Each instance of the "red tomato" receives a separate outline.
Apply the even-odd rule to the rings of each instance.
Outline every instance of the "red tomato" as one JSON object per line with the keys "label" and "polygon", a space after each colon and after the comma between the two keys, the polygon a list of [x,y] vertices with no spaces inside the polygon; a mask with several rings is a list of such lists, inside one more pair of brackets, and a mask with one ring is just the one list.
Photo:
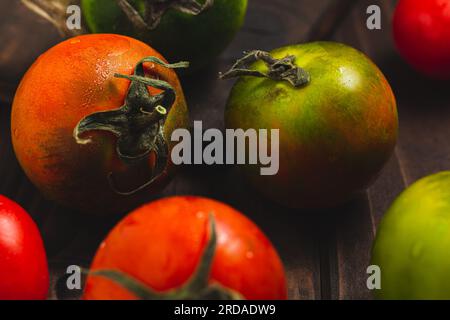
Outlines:
{"label": "red tomato", "polygon": [[395,12],[393,24],[395,41],[401,54],[413,67],[427,75],[439,79],[450,79],[450,0],[400,0]]}
{"label": "red tomato", "polygon": [[43,244],[39,231],[35,224],[28,214],[16,203],[0,195],[0,300],[38,300],[46,298],[49,286],[49,276],[45,250]]}
{"label": "red tomato", "polygon": [[[255,224],[239,212],[224,204],[213,200],[195,197],[171,197],[154,202],[140,208],[131,213],[114,228],[101,245],[97,252],[90,271],[107,270],[117,270],[139,281],[158,293],[179,288],[188,282],[202,261],[203,254],[211,239],[210,220],[214,220],[217,239],[211,271],[208,275],[210,284],[218,284],[248,299],[285,299],[287,294],[284,270],[278,255],[271,243]],[[135,296],[112,280],[97,276],[88,276],[83,299],[135,299]]]}
{"label": "red tomato", "polygon": [[[11,118],[12,143],[18,160],[27,175],[44,195],[67,206],[91,213],[127,212],[143,203],[148,196],[161,190],[174,174],[175,168],[167,155],[175,143],[170,141],[171,134],[175,129],[188,127],[188,111],[180,83],[174,70],[153,62],[142,63],[142,59],[150,57],[164,61],[163,57],[148,45],[128,37],[110,34],[94,34],[75,37],[62,42],[42,54],[25,74],[15,94]],[[135,81],[131,82],[115,75],[132,75],[136,73],[161,80],[174,90],[163,90]],[[162,106],[167,114],[160,121],[156,111]],[[157,96],[164,97],[161,101],[155,100]]]}

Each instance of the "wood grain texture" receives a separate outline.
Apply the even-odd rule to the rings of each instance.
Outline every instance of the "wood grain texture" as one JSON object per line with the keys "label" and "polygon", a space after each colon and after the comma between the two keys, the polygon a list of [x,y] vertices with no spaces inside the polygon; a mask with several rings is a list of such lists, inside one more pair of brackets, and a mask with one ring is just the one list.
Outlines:
{"label": "wood grain texture", "polygon": [[[371,294],[366,287],[366,269],[370,262],[370,252],[379,222],[392,201],[405,187],[420,177],[450,167],[450,94],[447,89],[449,84],[433,82],[415,73],[399,58],[392,43],[390,22],[395,2],[387,0],[372,0],[344,1],[353,8],[350,12],[341,11],[337,16],[328,10],[341,1],[329,0],[251,0],[246,23],[232,44],[211,67],[192,77],[182,79],[192,119],[203,121],[204,127],[223,128],[223,110],[233,81],[217,81],[217,72],[226,70],[244,50],[259,49],[267,50],[308,39],[321,38],[332,39],[349,44],[363,51],[377,63],[390,81],[398,99],[400,123],[399,142],[395,153],[375,183],[355,200],[338,208],[321,212],[304,212],[284,208],[261,197],[245,183],[236,168],[222,167],[193,166],[183,169],[159,197],[186,194],[206,196],[226,202],[245,213],[259,225],[278,249],[285,264],[288,278],[289,299],[371,299]],[[66,267],[74,263],[87,268],[98,245],[119,217],[112,217],[107,220],[83,215],[66,208],[62,208],[44,199],[28,180],[17,163],[11,145],[9,127],[10,107],[14,89],[24,72],[39,54],[61,39],[48,23],[30,13],[14,0],[2,0],[0,9],[13,12],[0,22],[0,192],[22,204],[31,214],[41,228],[50,261],[52,286],[49,299],[77,299],[81,293],[65,291],[63,275]],[[371,31],[366,28],[366,7],[373,4],[381,5],[383,30]],[[317,21],[318,17],[328,17],[324,25],[332,25],[335,31],[322,33]]]}

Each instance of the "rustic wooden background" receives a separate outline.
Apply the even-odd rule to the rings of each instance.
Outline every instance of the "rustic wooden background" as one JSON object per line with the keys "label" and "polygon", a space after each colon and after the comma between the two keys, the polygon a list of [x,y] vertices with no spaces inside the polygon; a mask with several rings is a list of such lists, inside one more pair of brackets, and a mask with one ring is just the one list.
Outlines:
{"label": "rustic wooden background", "polygon": [[[192,194],[212,197],[228,203],[250,216],[269,236],[279,251],[286,267],[289,283],[289,298],[294,299],[371,299],[371,294],[366,287],[366,268],[369,263],[371,246],[379,221],[393,199],[407,186],[420,177],[448,168],[450,164],[450,96],[449,83],[434,82],[415,73],[399,58],[392,44],[390,22],[396,1],[388,0],[251,0],[245,26],[225,53],[220,57],[215,65],[191,78],[182,79],[193,119],[203,120],[207,127],[222,127],[223,109],[232,81],[217,81],[217,73],[227,69],[244,49],[271,49],[284,45],[308,40],[329,39],[347,43],[367,53],[382,69],[390,81],[398,99],[400,123],[400,137],[395,153],[380,177],[370,189],[353,201],[339,208],[322,212],[306,212],[286,209],[262,198],[246,185],[235,168],[193,167],[184,169],[160,196],[179,194]],[[66,292],[62,275],[68,265],[77,264],[87,267],[99,243],[116,221],[106,221],[86,216],[46,201],[29,182],[18,165],[11,147],[9,128],[10,109],[15,87],[23,74],[37,56],[61,39],[48,23],[29,12],[16,0],[1,0],[0,10],[3,14],[0,23],[0,193],[17,201],[30,212],[42,231],[50,262],[52,286],[49,299],[76,299],[81,292]],[[366,9],[373,3],[382,7],[382,30],[370,31],[366,28]]]}

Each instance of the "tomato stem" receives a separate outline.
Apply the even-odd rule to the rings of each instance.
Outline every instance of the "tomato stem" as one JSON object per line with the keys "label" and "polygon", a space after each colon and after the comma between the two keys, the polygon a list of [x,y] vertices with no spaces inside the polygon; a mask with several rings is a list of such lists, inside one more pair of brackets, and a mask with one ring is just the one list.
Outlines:
{"label": "tomato stem", "polygon": [[191,15],[198,15],[213,6],[215,0],[207,0],[202,4],[197,0],[149,0],[145,1],[145,10],[144,17],[130,4],[128,0],[116,0],[118,5],[128,18],[130,22],[139,33],[144,34],[148,31],[156,29],[165,13],[170,9]]}
{"label": "tomato stem", "polygon": [[[131,81],[124,105],[118,109],[94,113],[81,120],[74,129],[73,136],[78,144],[87,144],[91,142],[91,138],[82,138],[83,134],[94,131],[108,131],[117,137],[116,151],[119,158],[125,164],[130,166],[139,164],[147,160],[152,152],[156,155],[156,165],[148,182],[130,191],[119,191],[115,186],[111,173],[108,177],[111,188],[118,194],[128,196],[136,193],[149,185],[163,173],[168,162],[168,146],[164,136],[164,130],[165,120],[176,99],[176,93],[172,86],[166,81],[145,77],[144,63],[149,62],[173,69],[178,68],[184,68],[188,66],[187,61],[174,64],[168,64],[155,57],[147,57],[138,62],[133,75],[126,75],[116,74],[115,78],[123,78]],[[152,97],[149,92],[147,85],[164,91]]]}
{"label": "tomato stem", "polygon": [[[220,73],[220,79],[226,79],[243,76],[251,76],[268,78],[277,81],[286,81],[295,87],[301,87],[306,85],[311,81],[309,73],[295,64],[295,56],[289,55],[281,59],[275,59],[267,52],[259,50],[249,52],[245,52],[243,58],[237,60],[230,70],[224,73]],[[269,71],[263,72],[251,68],[251,64],[262,60],[266,65]]]}
{"label": "tomato stem", "polygon": [[239,294],[231,290],[216,283],[210,285],[209,280],[213,261],[217,244],[217,236],[215,223],[215,219],[212,213],[209,216],[209,227],[210,233],[208,242],[205,248],[199,264],[196,270],[186,284],[179,288],[162,293],[156,292],[138,280],[120,271],[114,270],[100,270],[90,271],[88,275],[102,277],[110,280],[120,285],[141,300],[188,300],[203,299],[238,300],[243,299]]}

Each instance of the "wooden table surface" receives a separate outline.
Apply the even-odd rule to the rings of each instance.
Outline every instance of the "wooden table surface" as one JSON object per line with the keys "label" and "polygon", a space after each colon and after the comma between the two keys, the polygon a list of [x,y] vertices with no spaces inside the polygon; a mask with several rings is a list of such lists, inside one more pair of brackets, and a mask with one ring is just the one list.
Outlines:
{"label": "wooden table surface", "polygon": [[[353,201],[341,207],[321,212],[310,212],[287,209],[262,198],[243,181],[235,167],[189,167],[184,169],[158,197],[180,194],[192,194],[206,196],[226,202],[245,213],[259,225],[278,249],[286,267],[289,285],[289,299],[371,299],[371,293],[366,287],[366,269],[369,264],[371,246],[381,217],[395,197],[407,186],[421,177],[448,168],[450,164],[450,96],[449,83],[434,82],[415,73],[399,58],[392,44],[390,23],[396,0],[251,0],[246,23],[234,41],[213,66],[194,77],[182,79],[192,119],[203,120],[205,127],[223,128],[223,111],[226,99],[233,82],[217,80],[217,72],[226,70],[245,49],[270,49],[307,40],[329,39],[347,43],[363,51],[377,63],[390,81],[398,100],[400,127],[399,141],[394,154],[377,181],[363,194]],[[14,89],[23,74],[38,54],[61,40],[57,32],[47,23],[26,10],[18,0],[1,0],[0,5],[1,12],[9,12],[0,22],[0,192],[18,202],[30,212],[42,231],[50,262],[52,286],[49,299],[74,299],[81,293],[64,290],[64,281],[61,276],[68,265],[75,264],[87,267],[99,243],[116,221],[89,217],[46,201],[27,179],[18,165],[11,146],[9,128],[10,108]],[[382,9],[382,30],[371,31],[366,28],[367,6],[377,3]]]}

